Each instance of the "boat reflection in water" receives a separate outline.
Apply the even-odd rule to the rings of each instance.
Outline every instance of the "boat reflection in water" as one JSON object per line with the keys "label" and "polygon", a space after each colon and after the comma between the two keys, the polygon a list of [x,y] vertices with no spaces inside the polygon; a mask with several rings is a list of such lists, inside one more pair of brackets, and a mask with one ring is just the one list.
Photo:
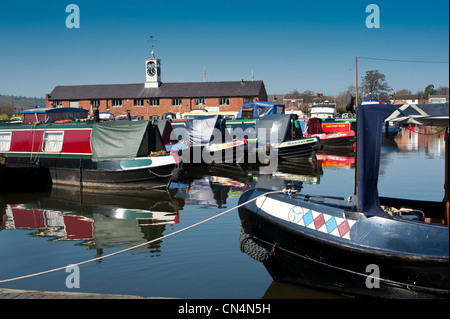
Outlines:
{"label": "boat reflection in water", "polygon": [[[151,241],[195,223],[200,220],[215,214],[221,209],[233,208],[245,190],[254,187],[267,187],[280,190],[284,189],[290,184],[318,187],[324,174],[325,160],[281,161],[274,171],[269,171],[260,165],[216,164],[205,167],[186,167],[185,180],[171,184],[168,190],[124,191],[114,190],[107,191],[55,185],[49,190],[32,193],[0,193],[0,233],[5,239],[18,237],[33,248],[38,237],[48,239],[47,243],[37,243],[42,249],[27,255],[18,249],[8,255],[11,267],[20,260],[19,273],[12,269],[3,278],[13,277],[31,272],[32,264],[37,263],[44,269],[55,267],[53,262],[62,256],[71,261],[91,259],[93,252],[98,258],[122,247],[127,248]],[[222,236],[218,238],[226,248],[227,240],[235,230],[230,225],[238,225],[237,210],[223,217],[211,227],[203,227],[198,236],[194,230],[186,234],[190,240],[179,239],[178,235],[169,240],[162,239],[145,245],[133,251],[133,260],[125,259],[128,267],[122,267],[123,260],[113,258],[107,263],[101,259],[104,272],[84,271],[86,290],[92,289],[90,282],[107,282],[117,271],[124,279],[121,283],[120,293],[145,295],[167,295],[159,290],[167,284],[174,288],[181,280],[194,281],[196,268],[177,271],[179,262],[195,264],[194,258],[203,260],[205,265],[213,263],[224,255],[233,263],[242,259],[241,252],[236,249],[234,240],[229,250],[217,250],[215,241],[205,243],[205,237],[219,230]],[[225,265],[219,278],[217,268],[202,269],[202,276],[219,281],[232,290],[235,268]],[[290,286],[267,282],[265,298],[273,298],[287,294],[301,298],[302,292],[293,295]],[[152,289],[133,283],[142,281],[140,276],[152,278]],[[148,260],[139,259],[138,255],[144,257],[161,257],[148,268]],[[250,286],[245,294],[261,297],[261,292]],[[191,247],[202,247],[207,248],[192,256]],[[27,229],[23,236],[14,231],[1,231],[2,230]],[[106,285],[101,287],[102,292],[108,293],[110,288]],[[73,249],[58,249],[72,245]],[[168,297],[180,295],[167,293]],[[189,292],[180,296],[190,297]],[[40,285],[32,289],[43,289]],[[205,253],[210,247],[213,252]],[[145,269],[153,269],[148,274]],[[167,263],[175,267],[166,267]]]}
{"label": "boat reflection in water", "polygon": [[[107,248],[137,245],[161,237],[168,226],[178,223],[178,214],[185,202],[174,197],[167,190],[136,191],[132,193],[118,192],[82,191],[78,188],[73,187],[53,186],[50,192],[26,196],[22,194],[16,199],[10,195],[6,204],[6,216],[5,229],[35,229],[33,236],[44,237],[52,237],[55,241],[64,240],[80,241],[76,245],[82,245],[89,249],[96,249],[99,255],[103,255],[102,249]],[[147,246],[151,254],[158,254],[160,250],[160,240]]]}

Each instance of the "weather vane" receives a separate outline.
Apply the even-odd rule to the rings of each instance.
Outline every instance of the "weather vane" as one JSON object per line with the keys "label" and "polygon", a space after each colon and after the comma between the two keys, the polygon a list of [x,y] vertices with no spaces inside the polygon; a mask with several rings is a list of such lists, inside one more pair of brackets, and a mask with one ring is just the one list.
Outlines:
{"label": "weather vane", "polygon": [[152,45],[152,49],[151,54],[153,59],[154,57],[154,41],[157,41],[155,40],[154,40],[154,36],[150,36],[149,39],[150,37]]}

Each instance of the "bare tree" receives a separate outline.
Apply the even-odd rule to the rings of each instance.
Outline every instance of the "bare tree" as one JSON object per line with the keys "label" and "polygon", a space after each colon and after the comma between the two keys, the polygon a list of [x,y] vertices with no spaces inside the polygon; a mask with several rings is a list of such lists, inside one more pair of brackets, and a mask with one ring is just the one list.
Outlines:
{"label": "bare tree", "polygon": [[369,95],[378,97],[380,101],[387,99],[389,93],[392,89],[391,88],[386,81],[385,75],[381,73],[377,70],[369,70],[364,77],[362,77],[361,87],[362,87],[364,97]]}
{"label": "bare tree", "polygon": [[411,95],[412,93],[413,92],[407,89],[402,89],[397,91],[396,90],[395,95]]}
{"label": "bare tree", "polygon": [[449,95],[449,88],[445,86],[441,86],[436,89],[436,94],[441,95]]}

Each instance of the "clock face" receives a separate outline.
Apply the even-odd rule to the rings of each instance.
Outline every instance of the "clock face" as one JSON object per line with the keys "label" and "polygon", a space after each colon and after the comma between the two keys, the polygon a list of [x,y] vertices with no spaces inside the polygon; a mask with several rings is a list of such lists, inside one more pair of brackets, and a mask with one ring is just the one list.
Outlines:
{"label": "clock face", "polygon": [[147,70],[148,75],[150,76],[154,76],[156,72],[156,71],[155,67],[149,67]]}

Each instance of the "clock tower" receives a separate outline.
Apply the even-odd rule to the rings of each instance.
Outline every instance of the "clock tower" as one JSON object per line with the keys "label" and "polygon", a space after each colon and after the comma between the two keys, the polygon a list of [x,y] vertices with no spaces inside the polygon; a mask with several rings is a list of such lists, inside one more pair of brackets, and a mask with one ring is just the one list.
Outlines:
{"label": "clock tower", "polygon": [[146,72],[146,78],[145,87],[148,88],[157,88],[160,86],[161,82],[161,68],[160,59],[155,58],[154,53],[152,48],[151,57],[151,58],[146,60],[145,62]]}

